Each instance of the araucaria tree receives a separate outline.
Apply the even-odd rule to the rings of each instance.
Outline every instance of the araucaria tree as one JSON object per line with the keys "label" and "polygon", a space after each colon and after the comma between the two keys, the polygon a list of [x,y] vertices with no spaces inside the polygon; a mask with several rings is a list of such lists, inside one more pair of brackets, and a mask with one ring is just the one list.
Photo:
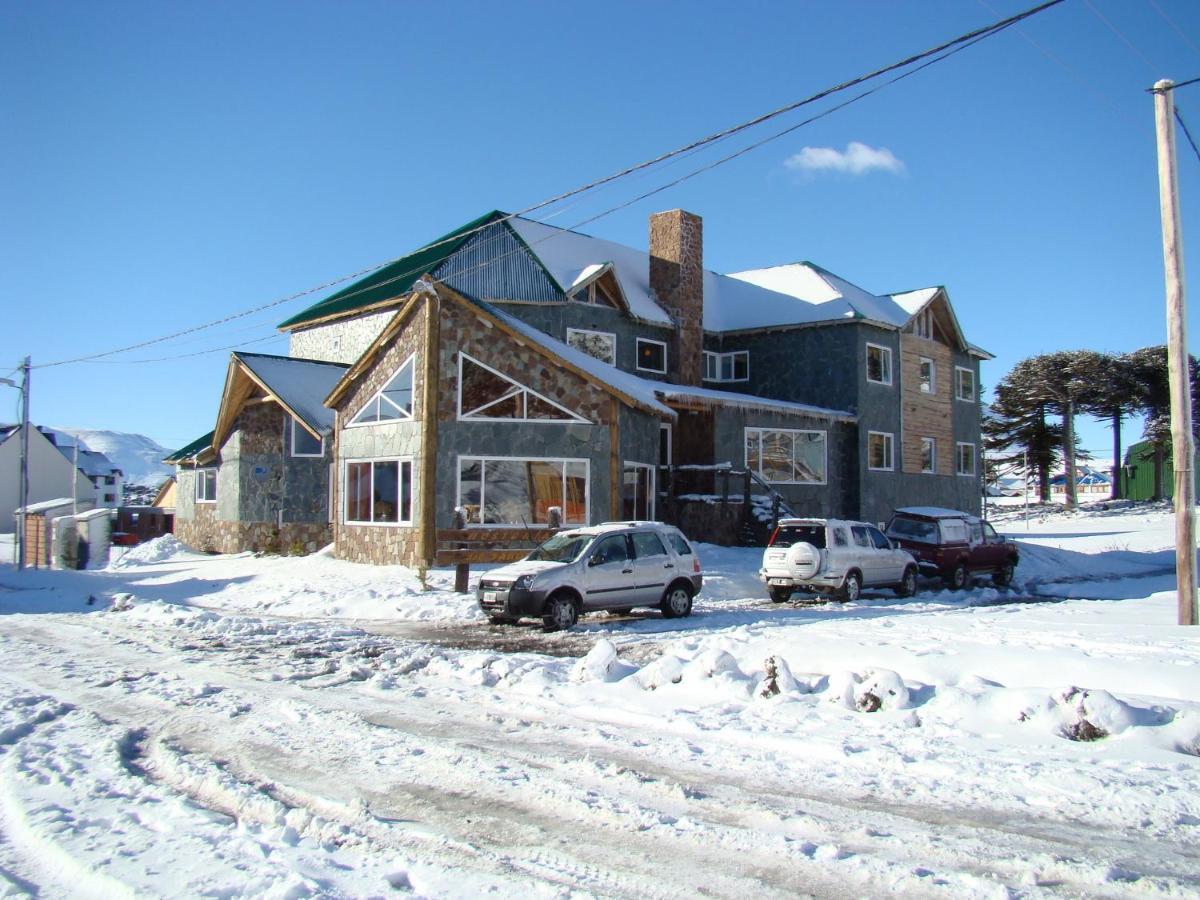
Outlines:
{"label": "araucaria tree", "polygon": [[[1164,460],[1171,443],[1170,395],[1167,348],[1163,345],[1142,348],[1126,355],[1125,359],[1134,387],[1137,408],[1145,418],[1144,437],[1151,442],[1153,450],[1154,480],[1153,499],[1161,499],[1165,496],[1164,475]],[[1193,408],[1195,408],[1200,380],[1200,364],[1194,356],[1189,356],[1189,371]],[[1200,424],[1193,415],[1193,426]]]}
{"label": "araucaria tree", "polygon": [[1099,418],[1109,418],[1113,434],[1113,446],[1111,476],[1111,499],[1118,499],[1120,490],[1120,469],[1122,462],[1122,423],[1124,418],[1138,411],[1140,390],[1134,367],[1131,362],[1129,354],[1107,356],[1106,364],[1095,376],[1082,401],[1086,412]]}
{"label": "araucaria tree", "polygon": [[1036,475],[1039,496],[1042,502],[1049,502],[1051,475],[1060,458],[1061,446],[1061,426],[1046,421],[1046,405],[1042,403],[1029,404],[1018,385],[1013,383],[1007,375],[996,387],[994,399],[982,422],[983,440],[989,462],[1001,467],[1021,464],[1023,471],[1027,465]]}

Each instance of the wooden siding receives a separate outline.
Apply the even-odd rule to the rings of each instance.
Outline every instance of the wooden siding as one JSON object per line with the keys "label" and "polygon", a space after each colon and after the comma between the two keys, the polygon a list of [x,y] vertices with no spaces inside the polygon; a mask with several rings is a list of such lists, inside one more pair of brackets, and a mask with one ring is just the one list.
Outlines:
{"label": "wooden siding", "polygon": [[[936,442],[936,475],[954,475],[954,442],[952,422],[953,402],[953,362],[950,348],[943,343],[903,333],[900,337],[902,398],[903,410],[901,449],[902,457],[901,470],[906,473],[921,474],[921,439],[932,436]],[[935,394],[921,393],[920,361],[922,357],[932,359],[935,367]]]}

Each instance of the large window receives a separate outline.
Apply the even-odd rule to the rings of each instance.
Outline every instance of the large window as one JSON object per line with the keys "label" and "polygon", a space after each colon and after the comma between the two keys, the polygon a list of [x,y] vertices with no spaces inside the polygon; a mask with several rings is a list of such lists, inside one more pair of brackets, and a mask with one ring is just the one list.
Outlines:
{"label": "large window", "polygon": [[643,338],[636,338],[636,368],[640,370],[663,374],[667,373],[667,346],[664,342]]}
{"label": "large window", "polygon": [[197,469],[196,474],[196,501],[202,503],[216,502],[217,476],[217,470],[213,468]]}
{"label": "large window", "polygon": [[654,492],[655,481],[653,468],[646,464],[626,462],[623,469],[622,518],[628,520],[653,520],[655,511]]}
{"label": "large window", "polygon": [[745,454],[747,467],[769,482],[803,484],[824,484],[826,480],[826,431],[812,431],[747,428],[745,432]]}
{"label": "large window", "polygon": [[890,348],[869,343],[866,346],[866,369],[867,381],[885,385],[892,385],[892,353]]}
{"label": "large window", "polygon": [[960,367],[955,367],[955,395],[958,400],[966,402],[974,402],[976,394],[974,373],[971,369]]}
{"label": "large window", "polygon": [[347,461],[345,483],[345,522],[355,524],[412,524],[412,459],[379,459],[366,461]]}
{"label": "large window", "polygon": [[956,470],[958,475],[969,476],[974,476],[976,473],[976,446],[972,443],[956,443]]}
{"label": "large window", "polygon": [[415,354],[407,359],[382,389],[368,401],[350,421],[349,426],[374,424],[409,420],[413,419],[413,379]]}
{"label": "large window", "polygon": [[894,435],[890,433],[875,432],[871,431],[868,435],[868,468],[874,470],[894,470]]}
{"label": "large window", "polygon": [[560,508],[564,525],[586,525],[589,516],[588,463],[587,459],[533,459],[502,457],[459,457],[458,505],[467,509],[469,524],[525,526],[548,523],[552,506]]}
{"label": "large window", "polygon": [[588,422],[584,418],[461,352],[459,358],[459,416],[461,420],[482,421],[571,422]]}
{"label": "large window", "polygon": [[616,365],[616,334],[595,331],[567,328],[567,341],[568,345],[590,356],[612,365]]}
{"label": "large window", "polygon": [[324,453],[323,439],[314,437],[294,419],[291,419],[291,456],[296,457],[321,457]]}
{"label": "large window", "polygon": [[749,371],[748,351],[743,350],[723,353],[704,351],[704,380],[712,382],[736,382],[747,381],[749,377]]}

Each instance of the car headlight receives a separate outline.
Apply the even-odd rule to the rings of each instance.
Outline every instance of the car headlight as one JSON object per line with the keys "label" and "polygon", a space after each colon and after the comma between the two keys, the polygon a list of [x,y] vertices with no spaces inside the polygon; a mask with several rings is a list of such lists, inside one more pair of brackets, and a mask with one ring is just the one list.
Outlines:
{"label": "car headlight", "polygon": [[513,590],[529,590],[536,576],[532,574],[526,574],[520,576],[513,582],[512,587]]}

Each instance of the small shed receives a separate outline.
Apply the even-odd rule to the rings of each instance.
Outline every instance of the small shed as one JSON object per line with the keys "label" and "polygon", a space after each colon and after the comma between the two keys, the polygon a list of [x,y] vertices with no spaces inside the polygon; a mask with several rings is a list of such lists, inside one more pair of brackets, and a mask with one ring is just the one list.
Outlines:
{"label": "small shed", "polygon": [[68,516],[77,511],[85,511],[94,508],[94,503],[88,499],[77,500],[69,497],[38,502],[16,510],[16,515],[25,514],[24,540],[26,565],[34,567],[50,567],[53,553],[53,536],[52,529],[54,519],[63,516]]}

